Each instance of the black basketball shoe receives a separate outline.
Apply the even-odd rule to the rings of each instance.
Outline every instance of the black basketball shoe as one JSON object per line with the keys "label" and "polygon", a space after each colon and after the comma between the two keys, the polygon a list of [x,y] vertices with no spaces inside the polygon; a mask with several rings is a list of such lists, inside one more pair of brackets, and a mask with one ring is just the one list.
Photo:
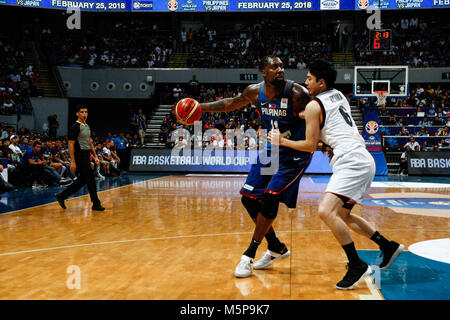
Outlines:
{"label": "black basketball shoe", "polygon": [[348,263],[346,268],[348,269],[346,274],[342,280],[336,284],[336,288],[342,290],[349,290],[354,289],[365,276],[370,275],[372,271],[369,265],[362,261],[359,265],[351,266]]}
{"label": "black basketball shoe", "polygon": [[382,261],[380,265],[380,269],[385,270],[389,268],[394,262],[395,260],[400,254],[403,250],[405,245],[397,243],[394,241],[390,241],[388,246],[387,247],[382,249],[383,260]]}

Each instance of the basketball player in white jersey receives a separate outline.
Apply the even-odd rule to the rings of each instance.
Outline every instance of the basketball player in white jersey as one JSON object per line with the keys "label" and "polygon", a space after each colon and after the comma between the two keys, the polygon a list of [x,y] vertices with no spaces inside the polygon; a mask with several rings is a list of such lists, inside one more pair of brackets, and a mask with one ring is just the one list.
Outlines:
{"label": "basketball player in white jersey", "polygon": [[388,269],[402,251],[404,246],[393,241],[387,240],[364,219],[351,213],[354,204],[361,202],[368,193],[376,170],[374,159],[365,147],[365,143],[358,130],[351,116],[351,108],[345,96],[339,91],[333,88],[337,73],[327,62],[319,60],[311,63],[305,84],[310,93],[314,97],[306,106],[303,116],[306,122],[306,140],[295,141],[283,138],[277,130],[271,130],[268,138],[270,142],[298,150],[309,152],[315,152],[319,139],[332,148],[332,156],[330,163],[333,167],[333,172],[323,198],[320,202],[318,212],[320,217],[330,229],[337,240],[343,248],[349,260],[347,273],[341,281],[336,284],[336,289],[352,289],[367,275],[371,274],[371,267],[359,258],[352,239],[350,229],[369,238],[378,244],[383,254],[383,259],[379,269]]}

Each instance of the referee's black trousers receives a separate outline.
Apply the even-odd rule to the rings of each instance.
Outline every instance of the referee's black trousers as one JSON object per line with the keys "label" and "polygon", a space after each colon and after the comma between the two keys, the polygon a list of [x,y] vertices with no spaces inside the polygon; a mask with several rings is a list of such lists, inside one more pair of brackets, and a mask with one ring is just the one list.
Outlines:
{"label": "referee's black trousers", "polygon": [[82,150],[75,155],[77,170],[76,168],[76,173],[77,179],[64,190],[60,193],[64,199],[66,199],[75,193],[85,185],[86,185],[92,202],[94,206],[100,205],[100,201],[97,194],[95,179],[94,173],[90,163],[90,152]]}

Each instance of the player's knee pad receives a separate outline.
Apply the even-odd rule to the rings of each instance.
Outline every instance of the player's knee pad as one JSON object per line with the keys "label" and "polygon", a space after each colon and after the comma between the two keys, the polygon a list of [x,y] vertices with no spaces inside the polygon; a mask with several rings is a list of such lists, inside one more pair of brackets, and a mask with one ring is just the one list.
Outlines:
{"label": "player's knee pad", "polygon": [[276,195],[269,193],[264,193],[263,197],[261,214],[266,218],[269,219],[275,219],[277,215],[280,201],[278,195]]}
{"label": "player's knee pad", "polygon": [[246,196],[242,196],[241,199],[241,201],[244,206],[252,219],[256,219],[259,212],[261,212],[261,202],[259,201]]}

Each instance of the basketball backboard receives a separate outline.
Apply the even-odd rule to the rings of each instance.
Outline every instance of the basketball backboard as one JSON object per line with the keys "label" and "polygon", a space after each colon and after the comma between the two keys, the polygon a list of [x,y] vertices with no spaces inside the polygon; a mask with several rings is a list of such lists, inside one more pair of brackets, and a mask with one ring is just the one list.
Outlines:
{"label": "basketball backboard", "polygon": [[355,66],[354,71],[354,80],[353,91],[354,97],[376,97],[376,91],[387,91],[387,96],[394,97],[407,97],[409,92],[408,73],[408,66]]}

